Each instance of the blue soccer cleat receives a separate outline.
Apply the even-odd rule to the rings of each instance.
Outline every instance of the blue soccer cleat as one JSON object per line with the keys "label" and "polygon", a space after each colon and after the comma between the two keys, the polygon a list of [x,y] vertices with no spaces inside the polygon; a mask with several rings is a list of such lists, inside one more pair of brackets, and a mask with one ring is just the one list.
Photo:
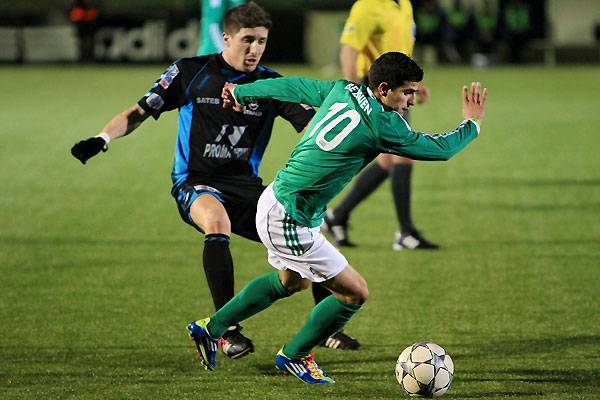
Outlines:
{"label": "blue soccer cleat", "polygon": [[298,359],[293,359],[286,356],[283,352],[283,347],[276,355],[275,361],[277,368],[286,374],[290,374],[296,377],[305,383],[316,384],[332,384],[336,382],[326,374],[313,359],[313,353],[305,357]]}
{"label": "blue soccer cleat", "polygon": [[194,342],[197,349],[197,354],[199,359],[206,369],[211,370],[216,370],[216,357],[218,346],[218,340],[212,339],[207,329],[210,318],[206,318],[204,319],[195,321],[188,324],[187,329],[189,333],[190,339]]}

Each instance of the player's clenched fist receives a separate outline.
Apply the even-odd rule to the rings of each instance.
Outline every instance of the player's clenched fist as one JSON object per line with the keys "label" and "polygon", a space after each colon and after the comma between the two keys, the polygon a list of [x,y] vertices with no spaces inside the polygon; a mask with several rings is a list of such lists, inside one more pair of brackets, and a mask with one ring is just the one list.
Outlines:
{"label": "player's clenched fist", "polygon": [[481,122],[485,115],[485,104],[487,100],[488,94],[487,88],[483,88],[483,92],[481,89],[481,82],[472,82],[470,88],[463,86],[462,107],[463,117],[466,119],[473,119]]}
{"label": "player's clenched fist", "polygon": [[71,149],[71,154],[76,158],[81,161],[82,164],[85,164],[87,160],[102,151],[104,152],[108,150],[108,144],[103,137],[93,137],[80,141],[74,145]]}
{"label": "player's clenched fist", "polygon": [[234,90],[237,85],[232,83],[226,82],[222,90],[222,94],[223,108],[227,109],[232,107],[234,111],[241,112],[243,111],[244,107],[237,103],[233,93]]}

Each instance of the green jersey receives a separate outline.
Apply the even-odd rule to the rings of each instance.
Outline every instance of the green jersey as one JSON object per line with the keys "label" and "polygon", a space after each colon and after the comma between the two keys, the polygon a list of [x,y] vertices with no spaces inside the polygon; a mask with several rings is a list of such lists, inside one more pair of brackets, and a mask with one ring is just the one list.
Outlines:
{"label": "green jersey", "polygon": [[225,13],[231,8],[244,4],[246,0],[200,0],[201,16],[199,34],[199,46],[197,54],[199,56],[221,52],[223,49],[222,31],[223,32],[222,24]]}
{"label": "green jersey", "polygon": [[275,196],[292,218],[304,226],[315,227],[321,225],[327,205],[350,181],[357,173],[380,153],[390,153],[418,160],[447,160],[460,151],[479,134],[479,125],[473,120],[465,120],[454,130],[448,133],[431,135],[413,131],[409,125],[399,113],[386,110],[369,88],[345,80],[323,81],[297,77],[262,80],[236,87],[233,95],[242,106],[263,99],[275,99],[283,101],[302,103],[320,108],[312,120],[301,140],[294,149],[286,166],[277,173],[274,183]]}

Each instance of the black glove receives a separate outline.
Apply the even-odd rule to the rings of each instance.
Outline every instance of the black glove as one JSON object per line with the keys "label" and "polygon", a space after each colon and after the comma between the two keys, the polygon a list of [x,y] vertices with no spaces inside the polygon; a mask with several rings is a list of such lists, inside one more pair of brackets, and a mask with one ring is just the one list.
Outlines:
{"label": "black glove", "polygon": [[82,164],[85,164],[88,159],[96,155],[101,151],[106,152],[108,148],[107,144],[103,138],[99,137],[92,137],[85,140],[80,141],[74,145],[71,149],[71,154],[76,158],[81,161]]}

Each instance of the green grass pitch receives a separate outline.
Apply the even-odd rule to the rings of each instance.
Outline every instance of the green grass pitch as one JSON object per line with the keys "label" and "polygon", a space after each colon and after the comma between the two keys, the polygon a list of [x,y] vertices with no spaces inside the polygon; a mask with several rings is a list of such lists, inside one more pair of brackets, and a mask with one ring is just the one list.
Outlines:
{"label": "green grass pitch", "polygon": [[[219,356],[217,372],[203,371],[183,331],[186,323],[213,311],[201,266],[202,236],[180,221],[170,190],[170,173],[177,122],[176,112],[166,114],[157,122],[151,120],[84,166],[70,156],[69,149],[76,140],[96,134],[108,119],[137,100],[162,71],[162,67],[1,66],[0,153],[0,399],[64,398],[75,399],[262,399],[395,399],[405,397],[393,374],[396,358],[406,345],[426,339],[443,345],[455,360],[456,377],[446,399],[596,399],[600,397],[600,160],[599,67],[469,69],[465,68],[434,68],[426,70],[425,83],[431,88],[432,102],[413,110],[412,126],[428,132],[448,130],[460,123],[460,87],[469,80],[481,80],[490,90],[488,113],[479,139],[448,163],[417,163],[414,176],[414,218],[428,238],[444,246],[438,253],[394,252],[390,249],[396,223],[388,182],[355,211],[351,236],[361,247],[342,251],[369,282],[370,300],[346,328],[364,344],[357,353],[316,349],[316,359],[338,382],[330,387],[309,387],[290,377],[276,376],[273,360],[278,349],[303,322],[312,305],[309,293],[299,294],[244,322],[245,331],[254,341],[257,352],[236,362]],[[232,244],[238,288],[258,274],[270,271],[262,245],[234,237]],[[284,120],[278,122],[261,172],[267,184],[286,159],[298,137]],[[281,73],[320,77],[319,70],[283,67]]]}

